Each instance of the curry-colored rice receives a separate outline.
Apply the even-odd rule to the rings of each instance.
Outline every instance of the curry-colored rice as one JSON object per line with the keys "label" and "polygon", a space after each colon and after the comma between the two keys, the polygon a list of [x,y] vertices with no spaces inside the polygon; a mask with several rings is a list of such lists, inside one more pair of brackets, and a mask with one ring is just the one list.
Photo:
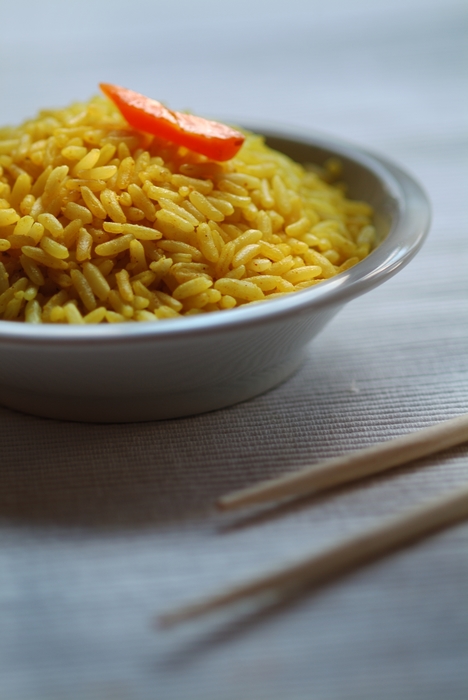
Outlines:
{"label": "curry-colored rice", "polygon": [[266,146],[260,136],[249,134],[235,159],[218,164],[187,150],[130,129],[113,104],[100,97],[56,111],[45,111],[17,128],[0,128],[0,319],[38,323],[86,323],[152,321],[227,309],[308,288],[347,269],[368,255],[375,243],[371,206],[347,199],[341,186],[331,184],[339,174],[339,164],[333,160],[320,167],[306,168]]}

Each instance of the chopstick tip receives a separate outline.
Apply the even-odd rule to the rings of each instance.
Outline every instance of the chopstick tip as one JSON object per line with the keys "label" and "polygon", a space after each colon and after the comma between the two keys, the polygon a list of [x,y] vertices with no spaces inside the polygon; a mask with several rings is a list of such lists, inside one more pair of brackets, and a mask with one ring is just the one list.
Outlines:
{"label": "chopstick tip", "polygon": [[229,498],[224,497],[220,497],[215,501],[214,505],[217,511],[224,512],[228,510],[232,509]]}

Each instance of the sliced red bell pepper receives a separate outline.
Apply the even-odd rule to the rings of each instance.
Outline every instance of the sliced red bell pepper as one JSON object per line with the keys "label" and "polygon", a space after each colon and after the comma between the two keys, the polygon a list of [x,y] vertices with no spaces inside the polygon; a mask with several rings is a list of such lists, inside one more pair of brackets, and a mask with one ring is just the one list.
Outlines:
{"label": "sliced red bell pepper", "polygon": [[121,87],[101,82],[100,88],[115,104],[123,116],[133,128],[167,140],[173,143],[187,148],[216,161],[224,161],[233,158],[241,147],[245,139],[243,134],[226,125],[197,116],[169,110],[159,102],[134,91]]}

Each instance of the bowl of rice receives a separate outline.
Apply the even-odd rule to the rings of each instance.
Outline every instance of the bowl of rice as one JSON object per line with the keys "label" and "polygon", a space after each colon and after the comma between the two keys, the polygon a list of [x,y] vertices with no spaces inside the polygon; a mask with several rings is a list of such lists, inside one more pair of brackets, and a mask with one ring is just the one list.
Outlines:
{"label": "bowl of rice", "polygon": [[43,111],[20,126],[0,128],[0,402],[9,408],[49,418],[96,422],[122,422],[166,419],[219,409],[256,396],[288,378],[302,363],[307,345],[347,302],[379,285],[408,263],[421,246],[431,220],[427,198],[417,183],[395,164],[339,141],[281,129],[248,128],[241,151],[227,162],[216,162],[180,146],[132,129],[110,101],[98,97],[63,109]]}

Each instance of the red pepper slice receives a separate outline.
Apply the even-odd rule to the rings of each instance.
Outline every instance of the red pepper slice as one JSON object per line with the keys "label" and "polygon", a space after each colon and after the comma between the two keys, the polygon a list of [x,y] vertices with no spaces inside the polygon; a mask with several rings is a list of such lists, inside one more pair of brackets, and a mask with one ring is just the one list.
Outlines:
{"label": "red pepper slice", "polygon": [[112,100],[122,115],[133,128],[153,135],[189,149],[216,161],[224,161],[233,158],[241,147],[245,139],[243,134],[226,125],[197,116],[169,110],[159,102],[134,91],[118,86],[101,82],[100,87],[104,94]]}

